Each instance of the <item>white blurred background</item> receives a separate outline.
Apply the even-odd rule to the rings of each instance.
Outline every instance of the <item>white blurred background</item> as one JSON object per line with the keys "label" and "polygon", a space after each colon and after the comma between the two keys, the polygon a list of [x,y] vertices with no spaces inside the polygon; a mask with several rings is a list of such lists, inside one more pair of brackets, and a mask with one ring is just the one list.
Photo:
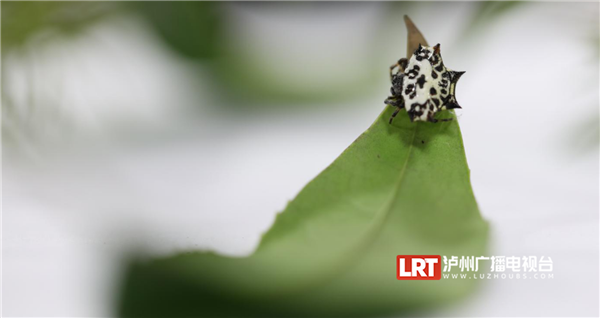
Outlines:
{"label": "white blurred background", "polygon": [[[75,7],[2,2],[2,132],[3,136],[2,253],[2,315],[7,316],[112,316],[122,256],[137,248],[158,256],[188,249],[211,249],[227,255],[250,254],[278,211],[375,120],[389,91],[387,68],[406,52],[403,14],[409,14],[431,44],[441,43],[445,64],[453,69],[467,71],[456,90],[463,110],[458,113],[475,193],[483,215],[492,227],[491,255],[552,257],[554,265],[554,280],[487,280],[473,297],[451,307],[421,314],[436,316],[597,316],[599,312],[599,173],[598,169],[599,99],[599,3],[409,3],[245,3],[179,4],[180,9],[163,4],[76,3]],[[206,46],[195,44],[206,38]]]}

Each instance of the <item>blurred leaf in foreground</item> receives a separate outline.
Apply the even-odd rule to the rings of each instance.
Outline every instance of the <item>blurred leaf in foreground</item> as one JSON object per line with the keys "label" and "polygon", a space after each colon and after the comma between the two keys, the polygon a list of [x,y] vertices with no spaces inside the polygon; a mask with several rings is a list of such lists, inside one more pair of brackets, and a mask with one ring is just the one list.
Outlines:
{"label": "blurred leaf in foreground", "polygon": [[481,33],[485,26],[488,25],[497,20],[504,15],[513,11],[522,6],[525,2],[515,1],[483,1],[485,2],[474,3],[476,6],[470,22],[466,24],[466,28],[463,34],[467,37],[472,37],[476,33]]}
{"label": "blurred leaf in foreground", "polygon": [[165,42],[176,51],[186,57],[200,59],[213,58],[217,54],[218,48],[218,44],[222,22],[221,4],[217,2],[164,2],[143,1],[131,3],[133,7],[139,10],[148,20]]}
{"label": "blurred leaf in foreground", "polygon": [[383,5],[379,3],[345,2],[232,2],[225,4],[227,26],[221,49],[213,65],[215,82],[220,86],[221,94],[230,106],[248,109],[272,109],[279,111],[289,109],[310,111],[314,107],[351,107],[355,100],[363,98],[378,87],[378,83],[387,78],[373,66],[379,55],[374,45],[380,26],[379,21]]}
{"label": "blurred leaf in foreground", "polygon": [[68,35],[76,32],[111,13],[119,11],[122,7],[121,5],[109,2],[97,2],[29,1],[22,1],[8,2],[4,1],[1,3],[2,11],[2,50],[15,46],[21,45],[26,42],[29,38],[38,32],[45,29],[59,32],[64,35]]}
{"label": "blurred leaf in foreground", "polygon": [[393,109],[388,107],[377,119],[375,123],[318,176],[308,184],[277,218],[271,229],[266,233],[254,254],[241,258],[224,257],[208,252],[191,252],[156,260],[136,262],[129,268],[121,297],[119,312],[120,316],[238,316],[367,316],[391,314],[398,311],[435,306],[461,297],[472,291],[476,280],[462,279],[444,279],[436,281],[398,281],[395,277],[396,255],[410,254],[459,256],[484,255],[486,246],[488,227],[480,215],[469,181],[469,172],[457,120],[444,123],[412,123],[404,111],[391,126],[388,122]]}

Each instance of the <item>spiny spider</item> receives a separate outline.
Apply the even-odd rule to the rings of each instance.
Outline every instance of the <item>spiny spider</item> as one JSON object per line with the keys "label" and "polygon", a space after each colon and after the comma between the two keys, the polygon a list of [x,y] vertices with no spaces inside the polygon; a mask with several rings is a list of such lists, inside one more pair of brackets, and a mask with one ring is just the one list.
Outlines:
{"label": "spiny spider", "polygon": [[[391,89],[391,96],[385,100],[385,104],[397,107],[390,119],[390,125],[394,118],[402,108],[406,108],[408,115],[412,122],[419,121],[428,121],[433,123],[452,120],[452,118],[442,119],[435,119],[435,114],[441,110],[460,108],[455,96],[455,85],[464,72],[453,71],[446,68],[443,63],[440,51],[440,44],[430,47],[419,45],[409,60],[403,58],[390,67]],[[397,72],[393,72],[397,68]]]}

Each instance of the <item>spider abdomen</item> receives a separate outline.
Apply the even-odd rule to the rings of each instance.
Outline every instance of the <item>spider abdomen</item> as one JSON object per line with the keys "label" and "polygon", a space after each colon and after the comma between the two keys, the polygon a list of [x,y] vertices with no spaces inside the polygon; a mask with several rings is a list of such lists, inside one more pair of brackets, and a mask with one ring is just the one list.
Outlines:
{"label": "spider abdomen", "polygon": [[443,63],[440,51],[440,44],[433,47],[420,46],[411,57],[402,72],[392,75],[392,96],[387,100],[401,101],[391,105],[407,108],[406,109],[411,121],[424,121],[437,122],[435,116],[438,111],[447,109],[460,108],[455,97],[455,89],[456,83],[460,77],[465,72],[457,72],[447,69]]}

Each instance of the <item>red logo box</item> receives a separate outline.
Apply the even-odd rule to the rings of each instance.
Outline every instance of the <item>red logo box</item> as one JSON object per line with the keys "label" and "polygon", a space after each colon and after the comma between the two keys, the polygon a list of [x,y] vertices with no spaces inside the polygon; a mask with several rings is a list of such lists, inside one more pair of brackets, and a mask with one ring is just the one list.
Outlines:
{"label": "red logo box", "polygon": [[397,258],[396,271],[398,280],[441,280],[441,255],[398,255]]}

